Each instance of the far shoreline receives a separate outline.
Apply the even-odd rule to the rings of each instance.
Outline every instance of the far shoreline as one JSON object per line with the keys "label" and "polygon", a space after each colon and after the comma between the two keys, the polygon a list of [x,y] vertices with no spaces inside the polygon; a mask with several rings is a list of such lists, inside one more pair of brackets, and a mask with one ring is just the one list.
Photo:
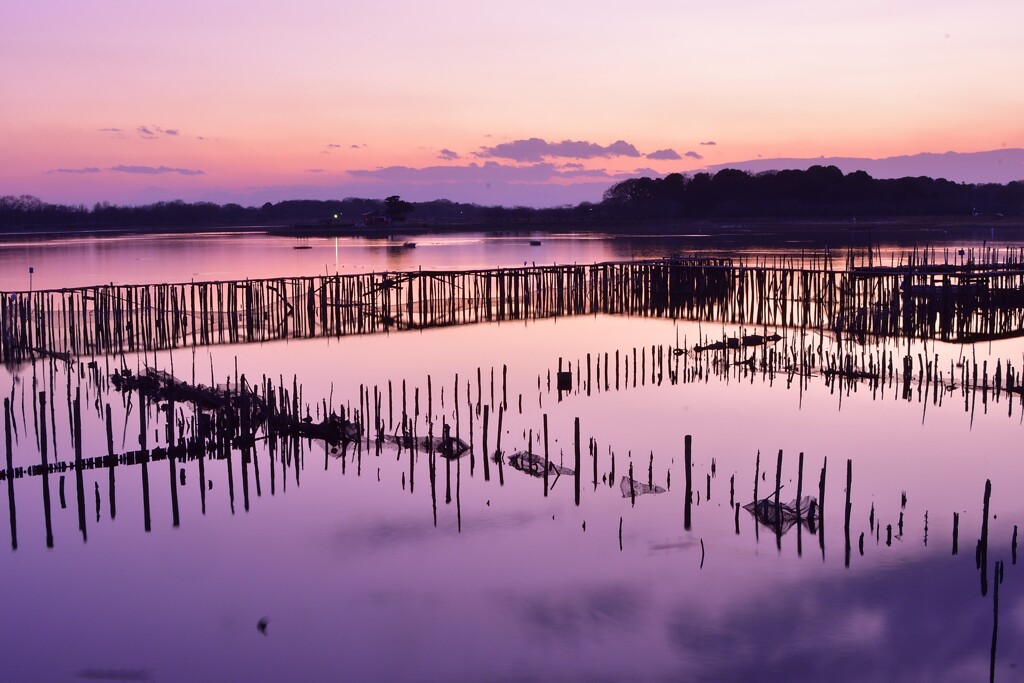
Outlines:
{"label": "far shoreline", "polygon": [[678,237],[720,248],[786,244],[825,247],[861,246],[889,243],[917,245],[970,241],[1024,242],[1024,217],[970,216],[885,216],[863,220],[851,219],[812,218],[790,219],[741,217],[715,220],[647,220],[567,221],[527,223],[419,223],[412,221],[377,227],[302,225],[212,225],[177,227],[160,226],[106,227],[61,227],[9,229],[0,232],[0,239],[19,242],[52,239],[95,238],[99,239],[134,236],[179,236],[219,234],[256,234],[300,238],[380,238],[451,234],[519,235],[526,236],[606,235],[616,237]]}

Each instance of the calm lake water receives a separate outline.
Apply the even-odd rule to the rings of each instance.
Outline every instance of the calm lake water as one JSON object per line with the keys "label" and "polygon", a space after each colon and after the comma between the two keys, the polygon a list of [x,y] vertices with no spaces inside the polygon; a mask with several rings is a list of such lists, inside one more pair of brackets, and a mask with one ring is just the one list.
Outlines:
{"label": "calm lake water", "polygon": [[[204,346],[63,361],[47,358],[0,368],[0,394],[11,404],[11,464],[24,474],[0,482],[0,539],[9,545],[0,555],[5,679],[21,681],[100,680],[202,681],[249,680],[539,681],[832,680],[964,681],[1024,679],[1024,597],[1018,587],[1016,528],[1024,522],[1021,394],[963,387],[962,370],[1024,366],[1021,336],[968,345],[928,340],[839,340],[827,330],[751,329],[718,321],[599,314],[352,336]],[[0,245],[0,291],[34,288],[393,271],[582,263],[691,254],[694,238],[535,237],[423,236],[392,241],[215,235],[8,242]],[[295,439],[283,450],[265,438],[220,454],[75,470],[73,399],[80,396],[83,458],[107,455],[107,408],[114,454],[128,453],[167,445],[167,404],[116,391],[109,376],[120,367],[160,369],[189,384],[268,383],[290,392],[301,386],[301,413],[318,423],[328,411],[358,411],[363,395],[389,435],[399,434],[403,403],[419,437],[449,426],[472,450],[454,459],[365,440],[338,450],[318,440]],[[895,357],[895,375],[873,381],[764,371],[741,355],[697,351],[694,346],[751,333],[779,334],[776,353]],[[824,466],[824,518],[772,527],[737,506],[773,495],[779,475],[781,503],[809,494],[818,503]],[[552,463],[547,480],[516,468],[517,453],[546,454]],[[173,431],[187,437],[194,409],[178,402]],[[685,437],[692,437],[691,500],[686,504]],[[45,476],[28,471],[43,460],[70,465]],[[940,382],[917,375],[926,359],[944,373]],[[558,391],[558,369],[572,372],[569,391]],[[489,417],[486,452],[505,455],[485,463],[484,408]],[[913,373],[902,372],[903,356],[914,358]],[[576,418],[582,456],[576,465]]]}

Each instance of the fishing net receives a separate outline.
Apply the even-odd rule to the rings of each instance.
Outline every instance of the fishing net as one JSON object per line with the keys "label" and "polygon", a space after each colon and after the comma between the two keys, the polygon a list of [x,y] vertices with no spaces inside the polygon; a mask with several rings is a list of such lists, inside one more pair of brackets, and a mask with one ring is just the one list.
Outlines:
{"label": "fishing net", "polygon": [[798,501],[794,499],[788,503],[780,503],[776,505],[774,496],[745,504],[744,509],[751,513],[761,524],[784,533],[798,523],[804,523],[810,527],[814,524],[817,505],[816,498],[809,496],[805,496]]}

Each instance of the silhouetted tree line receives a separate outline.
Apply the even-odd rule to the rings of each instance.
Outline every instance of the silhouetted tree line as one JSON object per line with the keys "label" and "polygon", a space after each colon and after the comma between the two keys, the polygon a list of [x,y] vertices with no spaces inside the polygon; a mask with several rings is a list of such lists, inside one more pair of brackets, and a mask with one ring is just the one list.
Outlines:
{"label": "silhouetted tree line", "polygon": [[820,217],[964,215],[981,214],[1024,215],[1024,181],[1005,184],[967,184],[926,177],[908,177],[896,179],[875,179],[863,171],[845,174],[835,166],[813,166],[805,171],[791,170],[762,172],[753,175],[741,170],[725,169],[715,174],[699,173],[691,177],[677,173],[658,179],[645,177],[621,181],[606,191],[601,207],[614,217],[668,218],[673,217],[715,218],[720,217],[770,217],[787,218]]}
{"label": "silhouetted tree line", "polygon": [[186,203],[180,200],[136,206],[121,206],[102,202],[93,206],[48,204],[33,196],[0,196],[0,229],[43,228],[83,229],[160,227],[165,228],[216,227],[221,226],[270,226],[314,223],[337,216],[341,223],[356,223],[368,214],[426,223],[479,223],[485,220],[485,208],[478,205],[440,200],[414,203],[406,202],[396,195],[385,200],[353,198],[338,200],[292,200],[247,207],[234,203],[222,205],[209,202]]}
{"label": "silhouetted tree line", "polygon": [[393,218],[408,217],[410,224],[488,224],[493,226],[644,219],[756,217],[777,218],[960,215],[1024,215],[1024,181],[1005,184],[966,184],[924,177],[876,180],[863,171],[845,174],[834,166],[814,166],[807,170],[772,171],[754,174],[732,169],[692,175],[673,173],[663,178],[641,177],[622,181],[608,188],[601,202],[542,209],[477,205],[443,200],[409,203],[396,196],[383,200],[351,198],[339,200],[292,200],[247,207],[236,204],[173,201],[137,206],[118,206],[103,202],[90,207],[48,204],[33,196],[0,196],[0,229],[49,228],[74,229],[125,228],[181,228],[312,223],[337,216],[341,222],[357,222],[366,214],[388,215]]}

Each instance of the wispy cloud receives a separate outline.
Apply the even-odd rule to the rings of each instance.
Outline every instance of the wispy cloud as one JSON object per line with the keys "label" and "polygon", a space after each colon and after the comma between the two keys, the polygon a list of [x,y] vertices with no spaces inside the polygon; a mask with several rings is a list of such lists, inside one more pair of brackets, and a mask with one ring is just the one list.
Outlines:
{"label": "wispy cloud", "polygon": [[189,169],[164,166],[126,165],[117,165],[104,168],[96,167],[68,168],[59,168],[48,170],[45,174],[95,174],[107,172],[120,173],[156,175],[167,174],[177,174],[187,176],[205,175],[205,171],[198,169]]}
{"label": "wispy cloud", "polygon": [[691,151],[686,152],[684,156],[690,158],[697,160],[701,160],[705,157],[697,152],[691,150]]}
{"label": "wispy cloud", "polygon": [[460,158],[459,154],[449,149],[445,148],[438,153],[437,158],[440,159],[449,161],[456,160]]}
{"label": "wispy cloud", "polygon": [[705,146],[715,146],[717,143],[714,141],[704,141],[699,143],[700,145]]}
{"label": "wispy cloud", "polygon": [[100,132],[109,132],[118,133],[122,132],[122,128],[112,127],[99,128]]}
{"label": "wispy cloud", "polygon": [[472,163],[454,166],[431,166],[419,168],[403,166],[393,166],[367,170],[349,170],[349,175],[355,178],[411,182],[464,182],[468,181],[485,182],[497,181],[514,182],[542,182],[558,176],[557,168],[551,163],[541,163],[522,166],[513,166],[490,161],[482,164]]}
{"label": "wispy cloud", "polygon": [[607,158],[623,156],[628,157],[641,157],[640,152],[630,143],[620,140],[606,146],[586,141],[564,140],[560,142],[551,142],[538,138],[529,138],[499,144],[492,147],[482,147],[473,155],[483,158],[501,158],[515,161],[536,163],[548,158],[567,158],[580,159]]}
{"label": "wispy cloud", "polygon": [[[159,138],[160,135],[175,137],[179,135],[180,131],[174,128],[166,129],[159,126],[149,126],[141,125],[136,128],[136,132],[144,139],[151,140]],[[120,129],[108,129],[112,131]]]}
{"label": "wispy cloud", "polygon": [[55,173],[62,174],[93,174],[100,173],[101,169],[97,167],[86,167],[77,169],[63,168],[59,168],[46,171],[47,174],[51,174]]}
{"label": "wispy cloud", "polygon": [[[524,165],[505,164],[493,161],[488,161],[482,164],[472,162],[462,165],[441,165],[418,168],[402,166],[395,166],[348,171],[349,176],[358,180],[369,180],[396,183],[432,184],[461,183],[483,184],[492,183],[537,184],[553,181],[569,181],[583,179],[613,180],[636,176],[637,172],[611,173],[605,169],[568,168],[548,162],[543,162]],[[642,169],[649,174],[657,175],[656,170]]]}
{"label": "wispy cloud", "polygon": [[646,158],[654,160],[679,160],[682,158],[674,149],[666,148],[667,149],[658,150],[654,152],[647,154]]}
{"label": "wispy cloud", "polygon": [[604,169],[571,169],[567,170],[562,170],[558,172],[558,176],[564,178],[582,178],[605,179],[609,179],[613,177]]}
{"label": "wispy cloud", "polygon": [[163,166],[125,165],[117,165],[107,169],[112,172],[134,174],[147,174],[151,175],[172,174],[177,174],[187,176],[196,176],[206,174],[202,169],[188,169]]}
{"label": "wispy cloud", "polygon": [[328,149],[336,149],[341,148],[341,144],[331,143],[326,145],[327,150]]}
{"label": "wispy cloud", "polygon": [[325,172],[325,169],[319,168],[314,168],[310,169],[305,169],[304,173],[308,173],[317,174]]}

